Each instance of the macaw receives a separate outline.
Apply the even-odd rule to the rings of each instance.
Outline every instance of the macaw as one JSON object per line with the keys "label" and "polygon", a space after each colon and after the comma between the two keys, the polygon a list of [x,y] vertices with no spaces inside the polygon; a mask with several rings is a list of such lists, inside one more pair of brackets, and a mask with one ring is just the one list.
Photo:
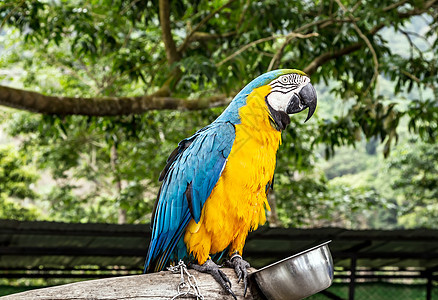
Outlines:
{"label": "macaw", "polygon": [[281,142],[281,132],[290,122],[289,114],[297,113],[309,107],[306,121],[312,116],[316,108],[317,100],[316,92],[307,75],[301,71],[293,69],[280,69],[263,74],[252,81],[239,92],[219,117],[211,124],[199,130],[192,136],[181,141],[169,157],[166,165],[159,178],[162,182],[151,219],[152,235],[145,263],[145,273],[162,271],[167,265],[183,260],[196,270],[209,273],[235,298],[230,281],[217,264],[219,258],[227,254],[231,258],[226,262],[234,268],[239,280],[243,278],[246,293],[248,263],[241,257],[247,234],[266,221],[265,211],[270,209],[267,199],[267,193],[272,186],[277,150]]}

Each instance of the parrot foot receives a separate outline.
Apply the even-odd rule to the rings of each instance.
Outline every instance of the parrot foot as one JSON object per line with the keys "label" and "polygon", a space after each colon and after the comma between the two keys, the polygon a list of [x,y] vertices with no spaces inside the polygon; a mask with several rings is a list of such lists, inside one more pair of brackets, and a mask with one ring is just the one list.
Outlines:
{"label": "parrot foot", "polygon": [[250,268],[250,264],[242,258],[239,254],[235,253],[236,254],[233,254],[231,258],[225,262],[226,266],[233,267],[238,278],[238,282],[239,282],[243,279],[244,287],[244,298],[246,295],[248,284],[248,273],[247,269]]}
{"label": "parrot foot", "polygon": [[190,264],[190,267],[200,272],[207,273],[208,273],[213,276],[214,279],[221,285],[223,289],[233,296],[234,299],[237,300],[236,296],[231,289],[231,283],[227,276],[218,268],[221,268],[210,259],[208,259],[205,263],[201,265],[195,264]]}

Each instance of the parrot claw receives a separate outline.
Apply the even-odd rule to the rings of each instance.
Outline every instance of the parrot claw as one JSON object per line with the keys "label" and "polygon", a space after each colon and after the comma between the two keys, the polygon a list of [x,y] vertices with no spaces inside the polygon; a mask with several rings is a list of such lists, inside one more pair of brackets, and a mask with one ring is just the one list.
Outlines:
{"label": "parrot claw", "polygon": [[225,273],[224,273],[220,270],[218,265],[214,263],[211,259],[208,259],[205,263],[201,265],[195,264],[190,264],[190,267],[200,272],[207,273],[211,274],[216,281],[221,285],[223,289],[229,293],[235,300],[237,300],[237,298],[233,291],[231,289],[231,282]]}
{"label": "parrot claw", "polygon": [[244,286],[244,298],[246,295],[248,284],[248,273],[247,269],[250,268],[250,264],[246,261],[240,256],[240,255],[236,254],[231,257],[231,259],[226,261],[226,265],[230,267],[234,268],[236,274],[238,278],[238,283],[242,280],[243,280]]}

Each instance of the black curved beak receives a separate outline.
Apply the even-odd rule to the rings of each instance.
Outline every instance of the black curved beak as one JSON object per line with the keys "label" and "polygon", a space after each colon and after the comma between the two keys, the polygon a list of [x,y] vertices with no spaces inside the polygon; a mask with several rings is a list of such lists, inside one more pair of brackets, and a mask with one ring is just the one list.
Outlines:
{"label": "black curved beak", "polygon": [[317,96],[316,91],[312,84],[308,83],[307,85],[303,87],[299,93],[293,95],[288,105],[287,110],[287,114],[293,114],[298,113],[302,111],[307,108],[309,108],[307,117],[305,121],[306,122],[311,118],[315,111],[317,104]]}

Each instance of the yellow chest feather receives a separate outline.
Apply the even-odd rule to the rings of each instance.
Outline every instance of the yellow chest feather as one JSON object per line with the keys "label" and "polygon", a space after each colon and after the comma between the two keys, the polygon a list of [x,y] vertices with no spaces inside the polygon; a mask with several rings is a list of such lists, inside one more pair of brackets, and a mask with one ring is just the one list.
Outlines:
{"label": "yellow chest feather", "polygon": [[269,120],[269,113],[263,96],[269,94],[269,87],[264,86],[253,91],[247,98],[247,103],[239,111],[242,123],[235,126],[236,132],[236,137],[225,167],[220,178],[203,208],[200,221],[197,223],[192,220],[188,225],[184,239],[189,251],[193,253],[201,265],[212,254],[223,250],[231,244],[230,252],[238,251],[241,253],[247,233],[257,228],[259,224],[264,224],[266,220],[265,213],[265,208],[270,210],[266,196],[266,185],[273,177],[276,159],[276,153],[281,140],[281,133],[273,128]]}

